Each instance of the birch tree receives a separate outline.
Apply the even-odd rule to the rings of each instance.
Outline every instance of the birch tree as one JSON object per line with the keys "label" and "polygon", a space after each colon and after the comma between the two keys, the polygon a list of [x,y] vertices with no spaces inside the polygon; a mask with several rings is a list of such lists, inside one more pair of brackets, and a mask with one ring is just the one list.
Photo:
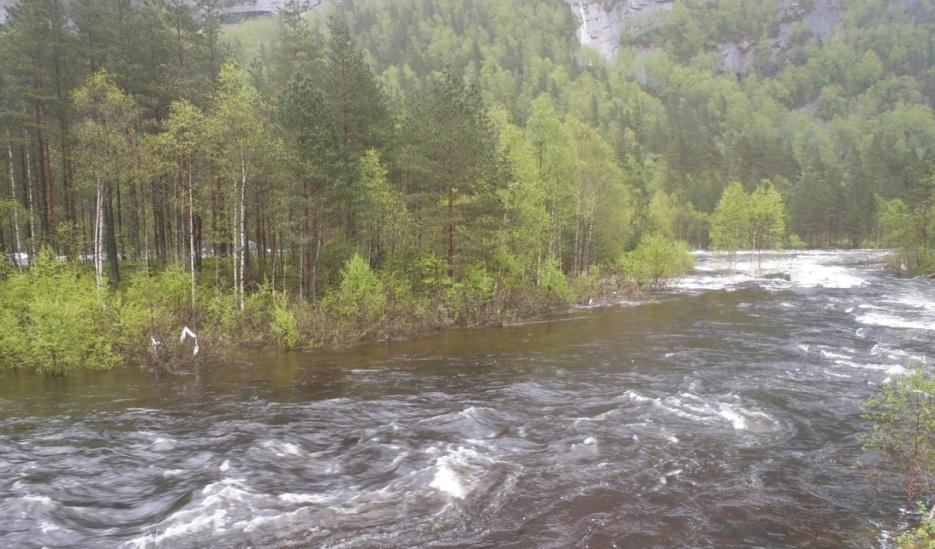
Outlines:
{"label": "birch tree", "polygon": [[228,62],[221,69],[219,90],[214,99],[211,123],[211,131],[219,152],[220,167],[228,181],[233,183],[232,190],[234,206],[232,210],[233,245],[233,281],[235,301],[240,309],[244,309],[244,285],[248,241],[246,231],[246,209],[247,188],[252,182],[267,136],[264,125],[265,115],[259,93],[248,81],[244,70],[234,62]]}
{"label": "birch tree", "polygon": [[175,101],[170,107],[170,115],[165,124],[169,139],[167,143],[183,174],[186,184],[188,207],[188,233],[191,311],[194,312],[196,305],[196,273],[195,264],[197,254],[195,244],[195,182],[194,177],[196,157],[200,155],[205,145],[205,122],[203,113],[196,107],[187,101]]}
{"label": "birch tree", "polygon": [[117,86],[111,74],[103,70],[88,78],[74,93],[74,102],[81,119],[77,129],[78,145],[80,153],[79,171],[84,180],[93,187],[95,196],[93,250],[97,284],[99,288],[103,287],[105,246],[109,267],[109,281],[112,287],[117,287],[120,281],[119,260],[112,202],[113,190],[130,171],[126,161],[131,155],[135,140],[135,126],[139,113],[136,103]]}

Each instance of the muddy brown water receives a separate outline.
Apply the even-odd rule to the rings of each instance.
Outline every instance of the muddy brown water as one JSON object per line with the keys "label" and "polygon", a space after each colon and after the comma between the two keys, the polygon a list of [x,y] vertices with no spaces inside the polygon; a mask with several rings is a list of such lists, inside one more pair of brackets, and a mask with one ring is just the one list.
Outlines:
{"label": "muddy brown water", "polygon": [[589,309],[504,328],[455,330],[388,344],[369,344],[347,350],[300,354],[243,352],[238,360],[160,379],[135,367],[52,380],[27,374],[0,376],[0,547],[744,547],[887,546],[900,518],[900,494],[868,482],[855,466],[860,456],[860,402],[912,362],[928,363],[935,354],[935,285],[930,281],[899,279],[881,270],[877,252],[811,252],[769,256],[764,268],[792,273],[792,280],[753,280],[747,255],[732,276],[725,255],[699,254],[698,270],[652,301]]}

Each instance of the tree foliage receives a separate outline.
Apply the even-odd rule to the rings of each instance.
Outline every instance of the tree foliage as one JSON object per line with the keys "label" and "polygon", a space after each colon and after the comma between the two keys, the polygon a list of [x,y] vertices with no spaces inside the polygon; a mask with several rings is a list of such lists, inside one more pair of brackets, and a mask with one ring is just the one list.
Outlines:
{"label": "tree foliage", "polygon": [[632,251],[625,254],[621,257],[620,264],[624,273],[634,281],[639,287],[654,290],[662,289],[671,279],[691,270],[694,266],[694,262],[685,243],[681,241],[675,241],[661,234],[646,234],[641,239],[637,247]]}
{"label": "tree foliage", "polygon": [[898,478],[907,503],[911,504],[920,496],[928,497],[932,494],[935,462],[935,376],[921,368],[916,367],[890,384],[884,384],[879,392],[865,402],[863,417],[871,423],[872,430],[864,439],[865,449],[878,455],[876,473]]}

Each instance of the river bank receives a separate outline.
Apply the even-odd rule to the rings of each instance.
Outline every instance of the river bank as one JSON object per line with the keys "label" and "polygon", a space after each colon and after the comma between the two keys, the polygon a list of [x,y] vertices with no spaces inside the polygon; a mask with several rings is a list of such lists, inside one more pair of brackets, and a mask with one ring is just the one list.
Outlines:
{"label": "river bank", "polygon": [[796,257],[791,281],[731,278],[720,254],[696,254],[697,269],[646,303],[575,310],[552,318],[495,328],[449,330],[388,343],[364,342],[351,348],[299,353],[242,350],[237,356],[159,378],[135,368],[79,373],[58,380],[29,373],[5,374],[0,389],[0,511],[8,518],[0,528],[2,546],[59,545],[142,547],[253,546],[496,545],[772,545],[889,546],[900,523],[901,495],[867,481],[856,465],[861,456],[861,402],[913,362],[929,365],[934,355],[935,295],[928,281],[893,277],[870,252],[806,252]]}

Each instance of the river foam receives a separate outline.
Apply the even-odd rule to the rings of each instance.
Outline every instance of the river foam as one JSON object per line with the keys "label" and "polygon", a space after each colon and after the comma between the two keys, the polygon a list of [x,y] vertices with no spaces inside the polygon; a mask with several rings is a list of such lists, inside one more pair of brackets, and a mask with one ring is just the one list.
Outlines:
{"label": "river foam", "polygon": [[758,260],[755,253],[748,251],[737,252],[732,262],[732,256],[725,252],[693,252],[696,264],[694,273],[678,278],[673,284],[674,288],[684,291],[701,291],[724,290],[731,291],[744,286],[753,285],[770,290],[778,290],[794,288],[819,288],[850,289],[865,286],[870,283],[854,262],[880,262],[885,256],[885,252],[862,250],[843,257],[840,252],[814,251],[792,252],[763,252]]}
{"label": "river foam", "polygon": [[442,493],[457,499],[463,499],[468,496],[481,480],[492,464],[493,460],[476,449],[462,446],[449,446],[443,450],[434,447],[430,452],[437,452],[441,451],[441,455],[435,460],[433,477],[430,486]]}
{"label": "river foam", "polygon": [[739,399],[735,397],[730,401],[722,401],[709,397],[705,397],[689,393],[659,397],[648,397],[629,390],[624,394],[631,400],[640,403],[649,403],[657,409],[681,418],[704,423],[725,423],[731,426],[735,431],[771,432],[779,428],[779,422],[767,413],[759,410],[746,408],[739,403]]}

